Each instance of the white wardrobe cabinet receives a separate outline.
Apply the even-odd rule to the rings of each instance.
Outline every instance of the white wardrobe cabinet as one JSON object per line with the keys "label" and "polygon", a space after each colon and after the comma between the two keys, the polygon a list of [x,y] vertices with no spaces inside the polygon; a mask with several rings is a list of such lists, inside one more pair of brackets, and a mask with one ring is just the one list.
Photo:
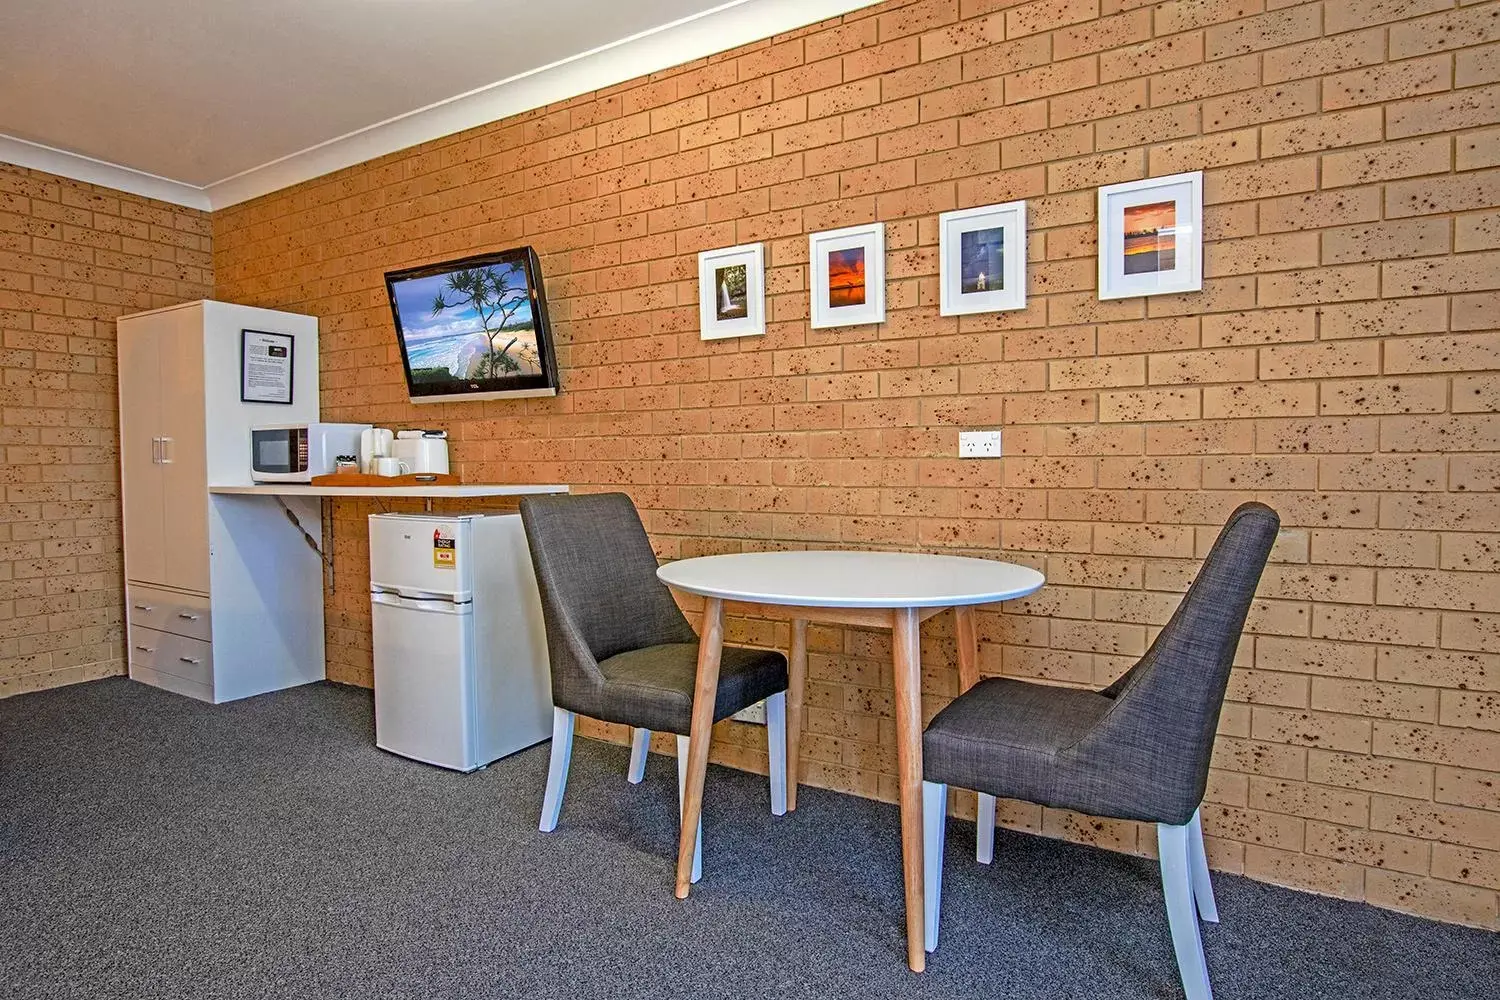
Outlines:
{"label": "white wardrobe cabinet", "polygon": [[207,463],[204,442],[206,421],[211,418],[205,402],[204,331],[200,309],[181,308],[134,318],[120,321],[119,349],[123,507],[127,579],[208,594],[209,586]]}
{"label": "white wardrobe cabinet", "polygon": [[[313,317],[205,300],[124,317],[118,321],[119,392],[128,663],[132,678],[215,703],[323,678],[322,566],[272,497],[212,496],[208,487],[250,485],[250,429],[254,424],[317,421],[319,412],[317,320]],[[295,380],[292,405],[240,402],[240,340],[244,329],[293,334]],[[315,539],[321,536],[321,511],[315,501],[287,501]]]}

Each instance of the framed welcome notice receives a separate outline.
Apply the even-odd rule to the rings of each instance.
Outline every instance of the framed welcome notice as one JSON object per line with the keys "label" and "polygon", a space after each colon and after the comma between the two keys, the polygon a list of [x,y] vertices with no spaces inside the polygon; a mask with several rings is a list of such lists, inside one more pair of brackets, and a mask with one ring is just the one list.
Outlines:
{"label": "framed welcome notice", "polygon": [[243,329],[241,339],[241,401],[290,405],[293,401],[294,351],[294,335]]}

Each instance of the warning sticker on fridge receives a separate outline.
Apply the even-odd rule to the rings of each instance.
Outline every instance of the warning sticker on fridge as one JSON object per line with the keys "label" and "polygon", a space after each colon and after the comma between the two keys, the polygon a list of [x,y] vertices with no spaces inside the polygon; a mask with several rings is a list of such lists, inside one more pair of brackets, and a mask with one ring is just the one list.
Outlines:
{"label": "warning sticker on fridge", "polygon": [[433,543],[433,560],[435,568],[442,569],[454,569],[456,565],[456,538],[452,528],[445,526],[440,526],[434,530]]}

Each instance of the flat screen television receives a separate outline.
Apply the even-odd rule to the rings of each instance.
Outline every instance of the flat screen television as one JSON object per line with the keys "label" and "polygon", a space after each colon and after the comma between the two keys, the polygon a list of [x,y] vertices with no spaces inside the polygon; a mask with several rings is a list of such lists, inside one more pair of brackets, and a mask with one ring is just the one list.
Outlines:
{"label": "flat screen television", "polygon": [[411,400],[415,403],[555,395],[559,385],[539,260],[530,246],[385,273],[385,279]]}

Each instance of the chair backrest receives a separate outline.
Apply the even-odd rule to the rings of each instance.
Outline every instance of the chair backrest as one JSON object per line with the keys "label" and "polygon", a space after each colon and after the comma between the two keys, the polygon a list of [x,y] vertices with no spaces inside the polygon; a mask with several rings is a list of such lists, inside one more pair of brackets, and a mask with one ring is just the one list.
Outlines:
{"label": "chair backrest", "polygon": [[1117,701],[1100,724],[1077,748],[1090,753],[1090,745],[1108,757],[1116,757],[1122,772],[1150,771],[1167,822],[1185,823],[1201,801],[1205,789],[1211,753],[1232,663],[1253,598],[1281,522],[1276,512],[1262,503],[1251,502],[1240,505],[1231,515],[1178,608],[1141,660],[1103,693]]}
{"label": "chair backrest", "polygon": [[697,642],[697,636],[665,585],[656,578],[657,560],[638,514],[628,495],[621,493],[527,497],[520,502],[520,510],[537,579],[548,639],[555,701],[568,708],[568,692],[574,684],[589,689],[603,682],[597,662],[624,651],[666,643]]}

